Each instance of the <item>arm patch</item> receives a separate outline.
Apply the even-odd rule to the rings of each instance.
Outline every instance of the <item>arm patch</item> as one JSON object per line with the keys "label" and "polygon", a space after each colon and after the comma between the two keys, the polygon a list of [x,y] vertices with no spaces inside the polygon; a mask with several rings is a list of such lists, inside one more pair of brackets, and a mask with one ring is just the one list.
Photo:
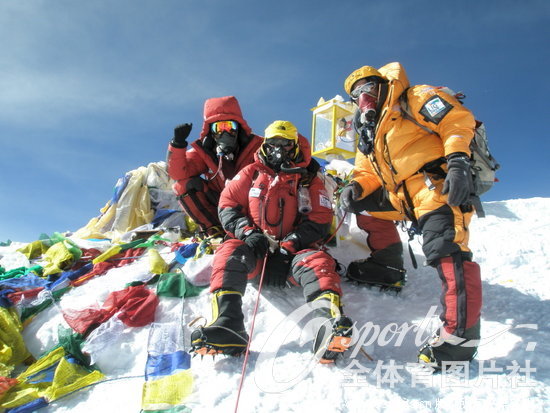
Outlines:
{"label": "arm patch", "polygon": [[420,112],[423,116],[425,121],[433,123],[437,125],[453,107],[453,106],[441,97],[442,96],[435,95],[428,100],[421,108]]}

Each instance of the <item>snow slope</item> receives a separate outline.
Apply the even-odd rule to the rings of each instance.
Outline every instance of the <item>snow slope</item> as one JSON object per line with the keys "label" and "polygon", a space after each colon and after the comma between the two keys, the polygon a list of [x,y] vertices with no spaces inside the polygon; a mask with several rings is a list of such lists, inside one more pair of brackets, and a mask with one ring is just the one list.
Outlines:
{"label": "snow slope", "polygon": [[[481,266],[483,283],[482,342],[476,359],[463,371],[433,375],[414,364],[419,342],[427,338],[436,324],[440,291],[440,282],[434,269],[422,266],[423,259],[418,238],[411,244],[420,268],[414,269],[406,253],[408,283],[399,296],[343,282],[345,311],[358,325],[357,337],[371,360],[357,346],[335,365],[321,365],[311,362],[311,324],[308,317],[289,316],[304,303],[300,288],[280,290],[265,288],[261,295],[249,361],[239,405],[239,412],[361,412],[365,411],[456,412],[483,410],[541,412],[550,410],[550,326],[545,315],[550,312],[550,198],[534,198],[485,203],[486,218],[473,220],[471,226],[473,255]],[[183,339],[179,344],[187,347],[190,328],[186,325],[198,315],[210,316],[209,294],[205,289],[200,296],[183,300],[162,298],[154,325],[131,329],[121,324],[110,329],[114,333],[87,349],[109,380],[68,396],[41,410],[45,412],[136,412],[140,410],[148,337],[157,325],[171,325],[178,331],[183,313]],[[147,260],[112,270],[67,293],[57,305],[39,314],[24,331],[24,338],[31,353],[37,357],[56,342],[58,324],[64,324],[59,308],[85,308],[104,301],[109,292],[122,289],[127,282],[150,278]],[[244,358],[210,357],[195,357],[191,365],[194,381],[194,390],[187,404],[194,412],[233,412]],[[364,243],[364,235],[351,221],[350,239],[342,239],[332,253],[343,264],[369,255]],[[249,329],[257,294],[257,286],[249,284],[243,306]],[[17,255],[13,252],[20,244],[0,248],[3,265],[17,266]],[[167,248],[160,251],[167,262],[173,255]]]}

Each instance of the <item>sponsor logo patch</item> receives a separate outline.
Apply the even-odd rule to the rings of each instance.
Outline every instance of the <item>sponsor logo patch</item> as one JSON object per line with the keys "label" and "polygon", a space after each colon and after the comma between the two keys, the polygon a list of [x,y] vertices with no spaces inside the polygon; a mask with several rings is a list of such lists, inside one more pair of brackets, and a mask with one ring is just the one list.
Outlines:
{"label": "sponsor logo patch", "polygon": [[319,202],[321,206],[326,207],[324,208],[332,209],[332,204],[330,200],[327,196],[321,194],[320,197]]}
{"label": "sponsor logo patch", "polygon": [[249,193],[249,197],[259,197],[261,193],[261,189],[259,188],[250,188]]}
{"label": "sponsor logo patch", "polygon": [[444,110],[445,110],[445,106],[441,99],[437,97],[426,103],[426,108],[430,116],[434,117],[439,113]]}
{"label": "sponsor logo patch", "polygon": [[423,115],[425,121],[435,123],[433,124],[438,124],[453,107],[450,103],[443,99],[441,96],[435,95],[428,100],[423,106],[419,112]]}

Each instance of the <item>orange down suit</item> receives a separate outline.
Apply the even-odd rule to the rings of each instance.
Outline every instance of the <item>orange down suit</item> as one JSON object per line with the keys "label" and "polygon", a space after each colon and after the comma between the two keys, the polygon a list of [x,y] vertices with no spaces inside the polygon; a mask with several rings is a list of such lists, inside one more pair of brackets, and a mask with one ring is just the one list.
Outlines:
{"label": "orange down suit", "polygon": [[[353,178],[363,190],[359,198],[364,198],[382,186],[387,192],[395,212],[385,216],[390,219],[416,219],[423,234],[423,250],[429,264],[436,267],[443,284],[442,303],[444,310],[441,316],[446,332],[460,336],[468,335],[465,331],[472,328],[476,330],[473,335],[478,335],[481,304],[481,286],[479,266],[471,260],[471,254],[468,247],[468,228],[473,212],[473,208],[450,207],[447,203],[447,196],[441,193],[444,181],[444,176],[420,170],[427,164],[457,152],[461,152],[470,155],[469,145],[474,134],[475,120],[471,112],[452,96],[435,87],[425,85],[409,86],[407,75],[400,63],[394,62],[386,65],[378,70],[389,81],[387,97],[380,111],[380,116],[376,126],[373,151],[369,154],[357,153]],[[435,133],[430,133],[402,115],[400,97],[405,92],[410,110],[416,121]],[[440,103],[439,107],[430,107],[430,101]],[[429,117],[429,113],[438,113],[437,118]],[[447,166],[444,162],[441,166],[444,173]],[[372,214],[376,216],[383,216],[387,213]]]}

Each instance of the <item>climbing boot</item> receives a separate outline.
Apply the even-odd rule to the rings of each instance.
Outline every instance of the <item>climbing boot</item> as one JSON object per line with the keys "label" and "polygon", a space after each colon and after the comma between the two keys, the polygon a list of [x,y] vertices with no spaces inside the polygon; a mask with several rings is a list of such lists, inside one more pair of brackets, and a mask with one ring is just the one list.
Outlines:
{"label": "climbing boot", "polygon": [[342,314],[339,295],[332,292],[324,292],[314,300],[313,304],[315,308],[315,316],[324,318],[318,330],[314,341],[313,352],[321,364],[327,364],[334,363],[339,356],[351,346],[353,323],[350,318]]}
{"label": "climbing boot", "polygon": [[471,361],[475,356],[477,352],[477,346],[480,336],[480,322],[478,321],[475,325],[465,330],[463,337],[451,336],[443,338],[436,332],[428,343],[427,343],[419,349],[418,359],[419,363],[423,364],[437,370],[441,370],[443,364],[452,365],[453,362],[460,362]]}
{"label": "climbing boot", "polygon": [[406,272],[403,268],[403,248],[401,243],[395,243],[384,249],[372,252],[371,256],[366,259],[353,261],[348,266],[346,274],[347,278],[353,281],[370,286],[376,286],[384,290],[391,290],[400,292],[406,282]]}
{"label": "climbing boot", "polygon": [[212,322],[195,330],[191,334],[191,351],[201,355],[209,355],[222,354],[234,356],[238,356],[245,351],[249,338],[245,330],[244,321],[244,316],[242,312],[242,294],[236,291],[218,290],[212,295]]}

